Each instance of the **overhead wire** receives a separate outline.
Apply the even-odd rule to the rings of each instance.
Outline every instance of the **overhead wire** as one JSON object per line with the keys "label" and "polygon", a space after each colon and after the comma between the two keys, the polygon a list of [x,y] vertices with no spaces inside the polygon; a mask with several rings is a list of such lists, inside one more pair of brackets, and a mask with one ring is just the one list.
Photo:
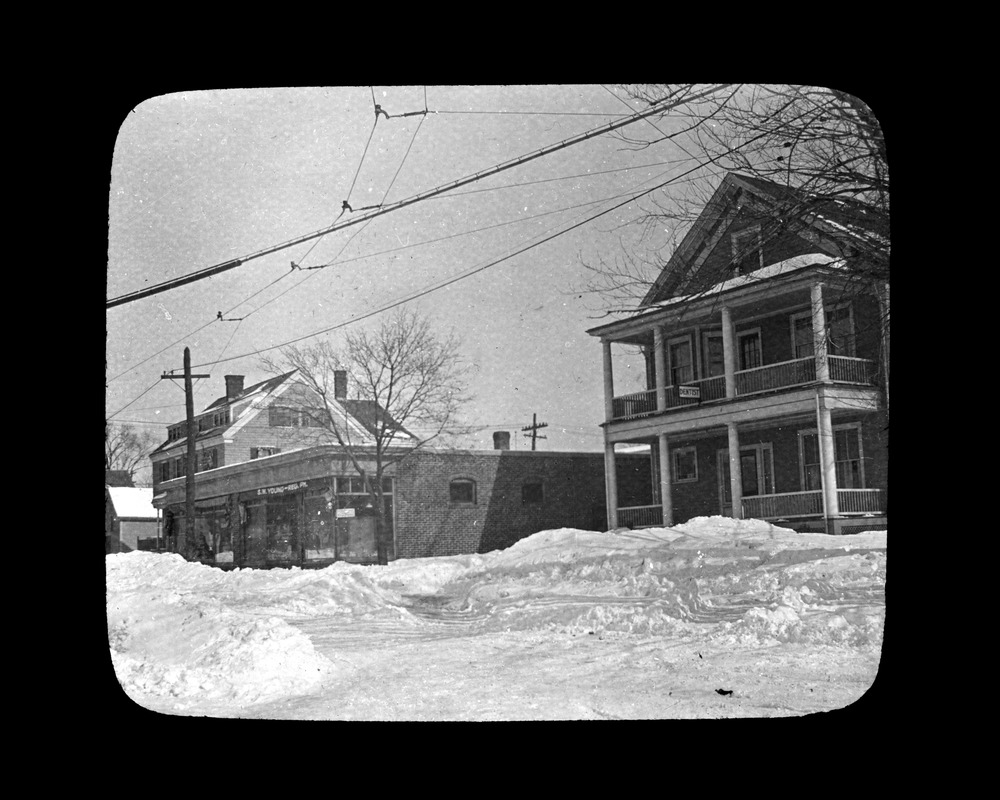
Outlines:
{"label": "overhead wire", "polygon": [[653,192],[663,188],[719,160],[738,149],[745,147],[768,134],[766,132],[750,138],[722,153],[712,156],[688,170],[644,191],[635,193],[621,202],[566,227],[561,230],[530,243],[506,255],[414,293],[400,300],[385,305],[359,316],[343,322],[287,341],[238,356],[231,357],[226,360],[235,360],[253,356],[296,343],[353,324],[414,300],[490,268],[561,236]]}
{"label": "overhead wire", "polygon": [[[392,212],[471,183],[557,151],[638,121],[648,116],[666,110],[674,98],[668,97],[641,112],[584,132],[499,164],[380,208],[373,209],[368,215],[349,218],[317,231],[302,235],[244,256],[224,262],[108,300],[105,307],[111,308],[203,279],[240,266],[249,261],[296,245],[377,216]],[[689,102],[706,97],[726,86],[722,84],[710,87],[696,95],[677,102]]]}

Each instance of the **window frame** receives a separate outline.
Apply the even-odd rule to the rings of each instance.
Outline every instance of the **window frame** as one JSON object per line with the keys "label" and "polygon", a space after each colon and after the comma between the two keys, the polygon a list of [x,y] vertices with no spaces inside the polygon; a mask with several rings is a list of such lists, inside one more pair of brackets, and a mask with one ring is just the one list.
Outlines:
{"label": "window frame", "polygon": [[[856,357],[856,332],[853,306],[852,302],[838,303],[828,307],[824,304],[824,315],[826,322],[825,336],[829,355],[848,357]],[[796,359],[815,356],[815,338],[812,334],[812,312],[810,308],[790,315],[790,328],[792,355]],[[846,352],[833,352],[831,345],[833,341],[831,335],[832,317],[833,313],[841,313],[845,311],[848,328]],[[807,355],[799,355],[796,340],[796,325],[799,320],[808,320],[810,335],[809,341],[810,351]]]}
{"label": "window frame", "polygon": [[[449,505],[455,507],[471,507],[478,505],[478,485],[475,479],[464,476],[459,476],[449,479]],[[469,485],[471,488],[471,500],[455,499],[454,488],[458,485]]]}
{"label": "window frame", "polygon": [[[668,339],[665,349],[666,355],[665,361],[667,362],[666,370],[671,382],[668,386],[678,386],[690,383],[695,380],[695,353],[691,334],[675,337]],[[673,346],[679,344],[686,344],[688,349],[689,362],[680,368],[686,367],[690,372],[690,377],[686,380],[674,383],[674,372],[677,367],[674,363]]]}
{"label": "window frame", "polygon": [[[744,329],[736,332],[736,359],[738,363],[737,371],[744,371],[759,368],[765,366],[763,347],[763,340],[761,327],[757,327]],[[748,367],[744,365],[744,360],[743,339],[751,337],[756,337],[758,344],[758,352],[760,363],[754,367]]]}
{"label": "window frame", "polygon": [[[522,482],[521,487],[521,499],[522,505],[530,505],[535,506],[544,504],[545,500],[545,493],[544,482],[541,478],[529,477]],[[525,497],[525,490],[530,486],[538,486],[539,495],[537,499],[529,499]]]}
{"label": "window frame", "polygon": [[[696,446],[685,446],[671,449],[671,482],[675,484],[697,482],[699,470],[698,465],[697,450]],[[680,473],[678,462],[678,458],[683,454],[685,455],[689,453],[692,455],[694,472],[693,476],[685,477],[679,477]]]}
{"label": "window frame", "polygon": [[[849,422],[831,426],[831,431],[834,437],[834,464],[838,489],[863,489],[867,488],[864,465],[864,460],[862,427],[860,422]],[[807,465],[805,459],[805,439],[811,436],[816,438],[816,446],[817,460],[820,456],[818,433],[818,428],[799,429],[798,435],[799,469],[801,491],[822,491],[822,477],[820,468],[819,485],[808,489],[807,480]],[[838,460],[837,455],[837,434],[848,430],[853,430],[856,437],[857,447],[857,459],[850,458]],[[847,486],[841,485],[838,466],[842,464],[848,464],[856,460],[858,464],[857,471],[859,486]],[[816,466],[822,463],[818,460]],[[811,461],[808,466],[814,466]]]}
{"label": "window frame", "polygon": [[[730,234],[730,241],[733,269],[733,274],[737,276],[743,275],[763,267],[763,249],[762,226],[758,223],[743,228]],[[741,248],[741,242],[752,238],[756,240],[756,246],[743,252]],[[756,252],[756,265],[751,269],[745,268],[749,260],[753,257]]]}

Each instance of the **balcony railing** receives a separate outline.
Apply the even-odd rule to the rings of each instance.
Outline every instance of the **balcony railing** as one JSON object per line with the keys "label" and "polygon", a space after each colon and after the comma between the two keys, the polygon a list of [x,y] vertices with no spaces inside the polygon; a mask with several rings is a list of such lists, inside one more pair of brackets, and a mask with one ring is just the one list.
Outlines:
{"label": "balcony railing", "polygon": [[618,526],[629,528],[656,527],[662,526],[662,504],[645,506],[625,507],[617,508]]}
{"label": "balcony railing", "polygon": [[811,357],[797,359],[735,372],[737,395],[749,395],[814,382],[816,378],[815,358]]}
{"label": "balcony railing", "polygon": [[[812,491],[762,495],[742,498],[743,518],[768,519],[819,516],[824,514],[822,491]],[[839,515],[883,514],[880,489],[837,489]]]}
{"label": "balcony railing", "polygon": [[[813,383],[817,380],[815,358],[811,356],[735,372],[736,396],[746,396]],[[700,388],[699,398],[681,398],[679,386],[666,386],[666,410],[719,401],[725,399],[725,376],[715,376],[684,384]],[[828,356],[830,377],[833,382],[866,385],[873,384],[874,364],[871,360],[840,356]],[[613,398],[613,419],[622,420],[649,415],[657,412],[656,390],[654,389]]]}
{"label": "balcony railing", "polygon": [[650,390],[613,398],[613,413],[615,419],[628,419],[656,412],[656,390]]}
{"label": "balcony railing", "polygon": [[872,376],[874,364],[871,360],[840,356],[828,356],[830,379],[836,382],[869,385],[873,383]]}

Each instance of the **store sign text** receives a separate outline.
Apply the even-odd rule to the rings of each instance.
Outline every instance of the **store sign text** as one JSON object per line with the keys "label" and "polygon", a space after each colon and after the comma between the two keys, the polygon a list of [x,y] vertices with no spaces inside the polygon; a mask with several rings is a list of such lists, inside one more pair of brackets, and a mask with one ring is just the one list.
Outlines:
{"label": "store sign text", "polygon": [[296,491],[307,487],[307,481],[301,481],[295,483],[287,484],[282,486],[263,488],[257,490],[257,496],[283,494],[289,492]]}

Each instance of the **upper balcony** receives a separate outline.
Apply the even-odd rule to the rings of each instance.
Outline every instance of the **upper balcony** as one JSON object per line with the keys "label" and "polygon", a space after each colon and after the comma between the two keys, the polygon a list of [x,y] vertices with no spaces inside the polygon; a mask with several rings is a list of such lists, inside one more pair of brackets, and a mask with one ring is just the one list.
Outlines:
{"label": "upper balcony", "polygon": [[[817,382],[817,368],[815,355],[735,372],[735,397],[744,397],[772,392],[776,390],[807,385]],[[665,386],[665,411],[720,402],[727,399],[725,375],[684,382],[680,385]],[[827,355],[829,380],[835,383],[874,386],[875,360],[854,357]],[[653,389],[613,397],[613,413],[610,421],[633,419],[657,413],[657,389]]]}
{"label": "upper balcony", "polygon": [[[878,300],[870,293],[862,293],[847,283],[834,263],[790,263],[779,269],[728,281],[699,296],[676,298],[633,317],[589,331],[603,340],[604,359],[605,421],[611,424],[676,413],[681,425],[698,424],[699,408],[738,401],[736,411],[771,414],[763,408],[778,408],[783,401],[768,396],[818,384],[837,385],[848,395],[879,385],[878,358],[883,345]],[[635,363],[634,350],[640,350],[646,390],[615,394],[611,345],[627,347],[633,355],[623,360]],[[639,427],[631,424],[616,427],[615,438]],[[718,412],[706,413],[704,419],[718,418]],[[809,400],[799,391],[800,406]],[[865,398],[875,399],[871,392],[861,392]]]}

